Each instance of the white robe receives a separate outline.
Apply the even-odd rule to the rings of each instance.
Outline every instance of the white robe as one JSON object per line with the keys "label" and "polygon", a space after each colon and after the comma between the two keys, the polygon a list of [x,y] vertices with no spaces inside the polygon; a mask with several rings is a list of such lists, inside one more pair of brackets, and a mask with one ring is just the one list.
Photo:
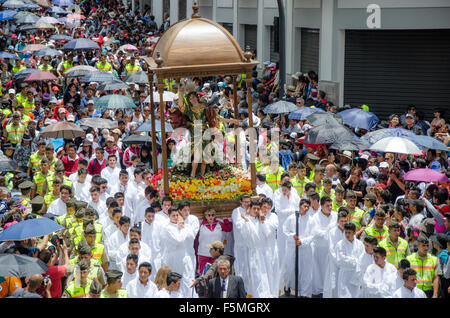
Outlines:
{"label": "white robe", "polygon": [[280,262],[284,259],[285,255],[286,243],[286,237],[283,231],[283,225],[285,221],[289,216],[294,214],[299,208],[300,199],[295,188],[292,187],[291,189],[289,198],[283,195],[281,191],[275,192],[274,199],[274,203],[275,211],[278,217],[277,241],[279,254],[279,258]]}
{"label": "white robe", "polygon": [[171,292],[168,291],[164,288],[162,288],[162,289],[156,292],[154,298],[185,298],[184,296],[180,290]]}
{"label": "white robe", "polygon": [[387,262],[386,262],[385,266],[386,267],[382,268],[375,264],[369,265],[364,276],[364,283],[366,290],[367,294],[367,298],[391,298],[395,290],[397,270],[396,270],[395,266]]}
{"label": "white robe", "polygon": [[364,245],[358,239],[354,238],[353,243],[344,238],[336,244],[335,250],[336,256],[336,263],[338,268],[337,281],[337,298],[358,298],[360,294],[360,288],[361,284],[360,277],[360,267],[359,260],[364,251]]}
{"label": "white robe", "polygon": [[151,223],[153,224],[148,224],[146,221],[142,222],[141,238],[141,242],[143,242],[149,246],[151,251],[151,254],[153,258],[153,260],[155,259],[158,253],[154,245],[154,239],[155,241],[154,235],[155,229],[154,222]]}
{"label": "white robe", "polygon": [[235,276],[242,276],[242,269],[246,262],[247,262],[246,257],[246,246],[245,246],[240,227],[237,225],[241,222],[245,222],[244,221],[241,216],[241,212],[248,217],[246,211],[241,206],[234,209],[232,213],[232,218],[233,228],[232,232],[234,245],[233,248],[233,255],[235,259],[233,266],[235,271]]}
{"label": "white robe", "polygon": [[84,183],[74,182],[73,183],[73,191],[75,199],[76,199],[80,201],[85,201],[85,202],[89,201],[90,197],[89,188],[90,188],[90,184],[85,181]]}
{"label": "white robe", "polygon": [[340,230],[337,223],[330,226],[328,234],[329,247],[329,251],[327,263],[327,267],[325,277],[323,297],[326,298],[337,298],[337,280],[338,268],[336,262],[336,253],[335,248],[337,243],[341,240],[345,238],[344,231]]}
{"label": "white robe", "polygon": [[125,238],[120,230],[119,231],[115,231],[110,237],[106,239],[105,243],[108,250],[108,255],[110,259],[110,265],[111,269],[116,269],[120,270],[120,259],[118,254],[120,246],[124,243],[129,241],[129,237],[128,233]]}
{"label": "white robe", "polygon": [[393,298],[427,298],[426,294],[420,289],[416,287],[412,290],[412,291],[403,286],[394,291]]}
{"label": "white robe", "polygon": [[133,280],[137,277],[138,277],[138,271],[137,267],[136,270],[133,274],[127,273],[129,272],[125,269],[127,268],[121,268],[121,270],[123,273],[121,280],[122,282],[122,288],[126,289],[129,282]]}
{"label": "white robe", "polygon": [[[313,271],[311,263],[312,259],[312,249],[311,245],[313,237],[311,234],[310,216],[307,212],[305,215],[299,215],[298,226],[298,235],[302,244],[298,247],[298,264],[299,272],[298,276],[299,296],[312,297],[312,285]],[[287,218],[283,226],[283,231],[287,238],[286,243],[286,252],[285,257],[282,263],[282,271],[283,279],[287,288],[291,288],[295,291],[295,242],[293,237],[296,233],[296,216],[293,214]]]}
{"label": "white robe", "polygon": [[329,227],[337,222],[337,214],[334,210],[327,218],[321,211],[311,216],[311,233],[314,238],[312,244],[313,260],[313,282],[312,293],[315,295],[323,293],[325,276],[327,267],[327,262],[326,262],[329,251],[329,246],[328,235]]}
{"label": "white robe", "polygon": [[193,296],[197,298],[198,296],[194,288],[190,287],[195,278],[195,269],[196,261],[194,245],[194,241],[199,229],[199,222],[198,217],[193,215],[189,215],[185,220],[185,229],[191,232],[186,236],[186,238],[184,242],[185,256],[189,257],[190,261],[185,263],[185,270],[183,274],[182,283],[180,287],[181,291],[186,297]]}
{"label": "white robe", "polygon": [[59,198],[50,203],[48,210],[47,208],[47,213],[52,214],[58,216],[62,215],[67,214],[67,211],[66,204]]}
{"label": "white robe", "polygon": [[170,222],[169,218],[170,217],[163,212],[164,211],[160,211],[155,214],[155,217],[153,223],[153,232],[152,236],[153,238],[153,242],[152,251],[155,251],[156,253],[157,254],[153,255],[155,268],[155,272],[157,272],[162,265],[162,253],[160,244],[161,240],[161,232],[164,227]]}
{"label": "white robe", "polygon": [[374,262],[373,255],[365,252],[361,255],[360,262],[361,270],[360,274],[361,286],[361,290],[360,297],[363,298],[367,298],[367,292],[363,280],[366,272],[369,265],[374,264],[376,264]]}
{"label": "white robe", "polygon": [[271,199],[272,201],[273,199],[274,193],[271,187],[266,183],[264,183],[264,184],[256,186],[256,192],[259,196],[259,194],[263,194],[267,196],[266,197]]}
{"label": "white robe", "polygon": [[266,219],[263,224],[260,224],[261,236],[261,242],[259,246],[260,252],[263,257],[268,276],[270,289],[273,298],[278,298],[280,287],[280,262],[278,256],[278,250],[276,238],[278,225],[278,218],[276,214],[268,212]]}
{"label": "white robe", "polygon": [[99,215],[99,216],[108,214],[106,204],[107,203],[100,198],[98,202],[93,202],[92,199],[89,199],[88,204],[90,206],[96,210]]}
{"label": "white robe", "polygon": [[145,198],[143,200],[137,203],[136,209],[134,215],[133,214],[134,218],[132,220],[132,224],[138,224],[139,222],[143,222],[145,219],[145,210],[149,207],[151,207],[151,205],[149,201]]}
{"label": "white robe", "polygon": [[222,228],[219,222],[217,222],[216,226],[215,226],[213,231],[212,231],[205,225],[201,225],[199,229],[199,233],[198,242],[199,242],[198,249],[198,255],[200,256],[211,257],[211,256],[209,252],[210,249],[206,247],[209,243],[210,244],[215,241],[223,241],[223,235]]}
{"label": "white robe", "polygon": [[242,274],[242,278],[244,282],[247,293],[254,298],[269,298],[273,297],[271,293],[268,275],[268,271],[265,265],[264,256],[258,248],[261,242],[261,232],[259,219],[254,217],[248,216],[249,222],[244,221],[238,223],[246,249],[245,252],[247,262],[243,263]]}
{"label": "white robe", "polygon": [[133,221],[139,201],[140,203],[145,197],[145,183],[141,182],[138,185],[134,180],[131,182],[129,182],[126,193],[124,203],[124,207],[123,211],[124,215],[129,217]]}
{"label": "white robe", "polygon": [[108,186],[109,192],[114,184],[119,182],[119,174],[121,170],[119,167],[112,168],[108,166],[101,170],[101,177],[102,177],[108,181]]}
{"label": "white robe", "polygon": [[155,296],[158,291],[156,284],[152,281],[149,278],[146,285],[144,286],[141,282],[139,278],[140,277],[137,277],[129,283],[126,288],[128,294],[128,298],[154,298]]}

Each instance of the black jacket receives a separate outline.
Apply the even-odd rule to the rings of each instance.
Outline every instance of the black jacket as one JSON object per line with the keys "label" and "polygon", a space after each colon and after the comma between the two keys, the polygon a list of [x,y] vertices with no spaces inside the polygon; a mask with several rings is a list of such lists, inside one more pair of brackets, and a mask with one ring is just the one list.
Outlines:
{"label": "black jacket", "polygon": [[[243,280],[240,276],[228,275],[227,298],[246,298],[246,294]],[[220,278],[220,275],[208,281],[208,298],[221,298],[222,292]]]}

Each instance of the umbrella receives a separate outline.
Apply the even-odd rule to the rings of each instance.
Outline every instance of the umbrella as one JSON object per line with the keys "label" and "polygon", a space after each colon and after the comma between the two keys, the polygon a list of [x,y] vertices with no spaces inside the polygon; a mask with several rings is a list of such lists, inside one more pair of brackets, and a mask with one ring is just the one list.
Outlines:
{"label": "umbrella", "polygon": [[130,88],[127,84],[117,79],[114,79],[114,80],[110,82],[106,82],[99,86],[97,89],[101,91],[112,91],[117,89],[121,90],[122,89],[126,89]]}
{"label": "umbrella", "polygon": [[2,4],[3,7],[12,9],[16,9],[25,8],[26,6],[27,5],[23,2],[18,0],[9,0]]}
{"label": "umbrella", "polygon": [[55,28],[52,24],[41,22],[39,22],[33,25],[31,25],[32,29],[55,29]]}
{"label": "umbrella", "polygon": [[64,138],[56,138],[58,139],[54,139],[48,143],[52,143],[54,147],[55,152],[56,151],[60,148],[65,144],[65,142]]}
{"label": "umbrella", "polygon": [[48,11],[49,11],[56,14],[67,14],[67,12],[63,9],[61,7],[55,6],[53,6],[48,9]]}
{"label": "umbrella", "polygon": [[36,22],[39,23],[43,23],[54,24],[58,24],[59,22],[56,18],[48,16],[44,16],[46,17],[42,17]]}
{"label": "umbrella", "polygon": [[148,77],[147,73],[146,73],[142,71],[138,71],[129,75],[124,81],[124,82],[128,83],[145,84],[149,83]]}
{"label": "umbrella", "polygon": [[336,114],[328,112],[316,112],[306,117],[306,120],[314,126],[331,125],[342,125],[343,122],[342,117]]}
{"label": "umbrella", "polygon": [[267,114],[275,114],[290,113],[299,109],[296,105],[290,102],[284,101],[282,100],[269,105],[268,105],[264,108],[264,112]]}
{"label": "umbrella", "polygon": [[32,44],[28,45],[23,49],[19,52],[24,53],[31,53],[35,51],[38,51],[42,49],[46,48],[46,46],[42,44]]}
{"label": "umbrella", "polygon": [[416,154],[416,155],[421,153],[420,149],[411,141],[408,139],[400,137],[387,137],[382,139],[381,139],[372,145],[369,149],[373,151],[380,152],[398,153],[407,154]]}
{"label": "umbrella", "polygon": [[0,52],[0,58],[4,59],[9,58],[15,59],[17,57],[16,54],[11,53],[7,52]]}
{"label": "umbrella", "polygon": [[351,140],[355,140],[357,137],[346,127],[342,125],[330,125],[326,126],[316,126],[309,130],[307,135],[304,140],[305,143],[314,144],[332,144],[338,141]]}
{"label": "umbrella", "polygon": [[288,119],[301,120],[307,119],[306,118],[306,117],[316,112],[323,112],[325,111],[320,108],[312,107],[303,107],[293,112],[288,115]]}
{"label": "umbrella", "polygon": [[13,10],[3,10],[5,11],[0,11],[0,21],[2,21],[11,20],[15,18],[15,14],[17,14],[17,11]]}
{"label": "umbrella", "polygon": [[61,52],[55,49],[49,48],[47,47],[45,48],[35,52],[34,53],[35,56],[61,56],[62,54]]}
{"label": "umbrella", "polygon": [[133,45],[129,44],[125,44],[127,45],[121,45],[123,46],[119,47],[119,50],[127,50],[136,51],[139,49]]}
{"label": "umbrella", "polygon": [[450,181],[445,174],[439,172],[432,169],[425,168],[421,168],[419,169],[414,169],[408,172],[403,175],[404,180],[411,181],[437,182],[448,182]]}
{"label": "umbrella", "polygon": [[53,73],[49,72],[34,72],[36,73],[31,73],[26,76],[25,81],[40,81],[57,80],[57,78]]}
{"label": "umbrella", "polygon": [[53,4],[54,4],[61,7],[67,7],[73,4],[73,1],[71,0],[53,0]]}
{"label": "umbrella", "polygon": [[[137,132],[150,132],[152,131],[151,126],[151,121],[147,121],[143,123],[134,130]],[[160,132],[161,130],[161,123],[159,120],[155,120],[155,128],[156,132]],[[166,122],[165,125],[165,129],[166,133],[174,131],[171,125],[171,124]]]}
{"label": "umbrella", "polygon": [[35,14],[31,12],[27,11],[21,11],[17,13],[13,16],[17,19],[24,16],[31,15],[37,17],[39,20],[39,17]]}
{"label": "umbrella", "polygon": [[108,129],[112,129],[118,127],[118,122],[116,121],[112,121],[108,119],[100,118],[85,118],[78,121],[78,124],[82,126],[93,127],[93,128],[102,129],[104,128]]}
{"label": "umbrella", "polygon": [[28,68],[18,72],[13,76],[16,80],[20,78],[25,78],[28,74],[37,72],[41,72],[40,70],[31,68]]}
{"label": "umbrella", "polygon": [[81,127],[71,122],[64,121],[52,124],[44,128],[40,135],[40,136],[48,138],[60,138],[71,139],[79,137],[84,136],[85,132]]}
{"label": "umbrella", "polygon": [[12,171],[16,169],[17,165],[16,161],[13,160],[6,156],[7,155],[0,154],[0,170],[1,172],[6,171]]}
{"label": "umbrella", "polygon": [[[163,96],[163,101],[166,102],[170,102],[174,100],[174,98],[178,96],[178,95],[168,91],[164,91]],[[153,95],[154,103],[159,103],[160,101],[160,97],[159,92],[153,92]],[[150,96],[148,96],[144,101],[144,103],[150,103]]]}
{"label": "umbrella", "polygon": [[136,107],[132,99],[126,96],[114,94],[112,95],[107,95],[100,98],[95,102],[94,108],[119,109],[130,108],[134,108]]}
{"label": "umbrella", "polygon": [[17,17],[16,23],[19,24],[32,24],[36,23],[39,19],[37,16],[33,15],[25,15],[18,18]]}
{"label": "umbrella", "polygon": [[25,255],[20,255],[13,253],[9,253],[5,254],[0,254],[0,276],[17,277],[22,277],[31,276],[37,274],[45,273],[48,269],[48,267],[43,261],[36,257],[32,257]]}
{"label": "umbrella", "polygon": [[49,8],[53,5],[48,1],[50,0],[37,0],[36,3],[38,5],[44,8]]}
{"label": "umbrella", "polygon": [[87,65],[79,65],[74,67],[73,67],[66,71],[65,73],[67,77],[79,77],[87,75],[97,71],[98,70],[94,67]]}
{"label": "umbrella", "polygon": [[143,144],[149,142],[151,142],[151,137],[147,135],[135,135],[135,134],[125,137],[122,142],[126,144]]}
{"label": "umbrella", "polygon": [[62,34],[55,34],[51,36],[50,35],[50,40],[59,41],[69,41],[73,40],[73,37],[68,35]]}
{"label": "umbrella", "polygon": [[372,132],[367,133],[363,136],[360,138],[362,139],[369,142],[369,143],[373,144],[382,139],[382,138],[391,137],[398,137],[415,136],[415,135],[412,131],[401,128],[386,128],[384,129],[376,130]]}
{"label": "umbrella", "polygon": [[40,9],[40,6],[34,3],[26,3],[24,8],[31,9]]}
{"label": "umbrella", "polygon": [[112,73],[100,71],[97,70],[86,75],[81,79],[81,82],[99,82],[101,83],[106,82],[110,82],[117,78]]}
{"label": "umbrella", "polygon": [[343,151],[345,150],[352,151],[365,150],[370,148],[370,144],[367,142],[360,139],[357,139],[353,140],[339,140],[332,144],[329,148]]}
{"label": "umbrella", "polygon": [[343,119],[343,123],[355,128],[360,128],[368,130],[374,128],[378,124],[379,120],[377,116],[373,113],[360,108],[351,108],[353,109],[348,109],[338,113]]}
{"label": "umbrella", "polygon": [[445,151],[449,151],[448,147],[445,144],[438,140],[432,137],[424,135],[412,135],[406,136],[404,137],[412,141],[417,145],[427,148],[432,149]]}
{"label": "umbrella", "polygon": [[66,50],[91,50],[100,49],[99,45],[95,42],[91,40],[83,38],[78,38],[70,41],[64,45],[63,49]]}
{"label": "umbrella", "polygon": [[31,219],[19,222],[10,226],[0,234],[0,241],[19,241],[29,239],[34,237],[38,237],[52,233],[57,231],[63,228],[62,226],[46,217],[41,218]]}
{"label": "umbrella", "polygon": [[85,19],[87,18],[83,15],[79,14],[71,14],[67,15],[67,17],[68,19],[72,19],[77,20]]}

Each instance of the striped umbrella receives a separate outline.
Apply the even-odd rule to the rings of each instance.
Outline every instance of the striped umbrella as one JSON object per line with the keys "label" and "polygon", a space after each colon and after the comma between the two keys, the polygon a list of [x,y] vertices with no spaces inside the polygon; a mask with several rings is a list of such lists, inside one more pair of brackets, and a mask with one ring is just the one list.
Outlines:
{"label": "striped umbrella", "polygon": [[117,78],[113,74],[106,72],[98,71],[94,71],[96,72],[93,72],[84,76],[81,80],[81,82],[97,82],[101,83],[106,82],[110,82]]}
{"label": "striped umbrella", "polygon": [[46,46],[42,44],[29,44],[31,45],[27,45],[22,51],[19,52],[24,53],[32,53],[32,52],[41,50],[45,48],[46,48]]}
{"label": "striped umbrella", "polygon": [[136,108],[136,107],[132,99],[126,96],[114,94],[112,95],[107,95],[102,97],[98,99],[94,105],[94,108],[101,109],[101,108],[110,109],[119,109],[132,108]]}

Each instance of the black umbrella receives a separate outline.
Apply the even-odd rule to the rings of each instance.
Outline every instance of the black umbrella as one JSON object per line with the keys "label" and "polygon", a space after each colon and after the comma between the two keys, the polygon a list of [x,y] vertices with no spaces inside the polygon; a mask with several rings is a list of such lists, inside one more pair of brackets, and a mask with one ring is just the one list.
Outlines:
{"label": "black umbrella", "polygon": [[24,255],[20,255],[13,253],[8,253],[6,254],[0,254],[0,276],[15,277],[24,277],[44,273],[48,270],[48,266],[42,261],[38,258]]}
{"label": "black umbrella", "polygon": [[69,41],[73,40],[73,37],[68,35],[62,34],[56,34],[51,36],[50,35],[50,40],[59,41]]}
{"label": "black umbrella", "polygon": [[304,140],[304,143],[313,144],[332,144],[338,141],[354,140],[358,137],[350,131],[351,130],[346,127],[342,125],[328,125],[326,126],[316,126],[309,130],[307,135]]}
{"label": "black umbrella", "polygon": [[124,81],[124,82],[129,83],[141,84],[145,84],[149,83],[148,77],[147,73],[146,73],[142,71],[138,71],[129,75]]}
{"label": "black umbrella", "polygon": [[151,142],[151,137],[147,135],[131,135],[123,139],[123,143],[128,144],[144,144],[148,142]]}
{"label": "black umbrella", "polygon": [[1,154],[0,155],[0,170],[1,172],[6,171],[13,171],[16,169],[17,165],[16,161],[14,161],[5,155]]}
{"label": "black umbrella", "polygon": [[316,112],[306,117],[306,120],[314,126],[331,125],[342,125],[343,121],[342,117],[333,113],[327,112]]}

